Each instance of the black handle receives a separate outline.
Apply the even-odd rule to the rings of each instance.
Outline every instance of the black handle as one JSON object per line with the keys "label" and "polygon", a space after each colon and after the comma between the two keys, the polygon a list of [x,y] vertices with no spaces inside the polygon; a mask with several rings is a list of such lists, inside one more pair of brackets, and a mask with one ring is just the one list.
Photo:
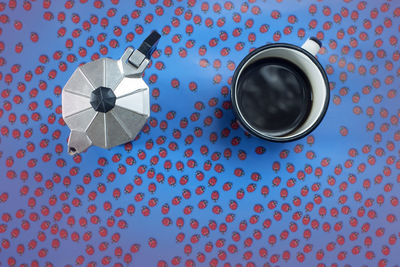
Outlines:
{"label": "black handle", "polygon": [[143,54],[147,57],[146,58],[150,59],[157,46],[159,40],[161,36],[157,31],[153,31],[144,41],[141,45],[138,50]]}

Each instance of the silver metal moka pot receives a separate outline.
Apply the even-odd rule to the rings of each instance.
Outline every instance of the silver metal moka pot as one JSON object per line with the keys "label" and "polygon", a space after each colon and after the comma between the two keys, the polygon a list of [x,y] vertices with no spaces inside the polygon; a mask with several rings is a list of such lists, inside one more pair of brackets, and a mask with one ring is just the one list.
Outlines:
{"label": "silver metal moka pot", "polygon": [[93,145],[108,149],[133,140],[141,130],[150,115],[149,94],[149,88],[142,78],[142,74],[147,66],[161,36],[154,30],[145,40],[137,50],[129,46],[119,60],[104,58],[79,66],[72,75],[64,87],[62,93],[62,117],[71,130],[68,142],[68,150],[70,154],[80,153]]}

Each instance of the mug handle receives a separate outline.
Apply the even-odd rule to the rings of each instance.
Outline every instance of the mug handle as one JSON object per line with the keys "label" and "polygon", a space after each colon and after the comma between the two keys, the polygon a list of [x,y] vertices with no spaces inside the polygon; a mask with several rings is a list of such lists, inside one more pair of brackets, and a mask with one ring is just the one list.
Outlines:
{"label": "mug handle", "polygon": [[307,51],[314,56],[316,56],[322,46],[322,44],[320,40],[315,37],[310,37],[310,38],[306,40],[306,41],[302,46],[303,49]]}

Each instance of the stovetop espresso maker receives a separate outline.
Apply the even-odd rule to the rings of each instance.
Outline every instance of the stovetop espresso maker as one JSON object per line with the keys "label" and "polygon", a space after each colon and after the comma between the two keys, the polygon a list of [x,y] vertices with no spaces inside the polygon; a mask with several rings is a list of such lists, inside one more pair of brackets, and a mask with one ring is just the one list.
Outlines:
{"label": "stovetop espresso maker", "polygon": [[156,47],[161,36],[154,30],[136,50],[131,47],[127,48],[119,60],[104,58],[79,66],[72,75],[64,87],[62,93],[62,117],[71,130],[68,142],[68,153],[73,154],[82,152],[93,145],[108,149],[133,140],[141,130],[150,115],[149,94],[149,88],[142,78],[143,73],[149,62],[150,58]]}

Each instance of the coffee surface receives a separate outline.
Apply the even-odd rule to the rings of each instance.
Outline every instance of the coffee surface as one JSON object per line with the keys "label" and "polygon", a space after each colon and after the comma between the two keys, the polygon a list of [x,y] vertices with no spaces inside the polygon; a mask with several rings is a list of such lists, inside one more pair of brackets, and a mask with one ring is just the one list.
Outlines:
{"label": "coffee surface", "polygon": [[308,115],[310,109],[312,96],[310,83],[303,72],[295,65],[288,61],[277,58],[271,58],[258,61],[250,65],[241,73],[237,87],[237,98],[240,111],[247,122],[259,131],[270,136],[282,136],[292,131],[302,124]]}

